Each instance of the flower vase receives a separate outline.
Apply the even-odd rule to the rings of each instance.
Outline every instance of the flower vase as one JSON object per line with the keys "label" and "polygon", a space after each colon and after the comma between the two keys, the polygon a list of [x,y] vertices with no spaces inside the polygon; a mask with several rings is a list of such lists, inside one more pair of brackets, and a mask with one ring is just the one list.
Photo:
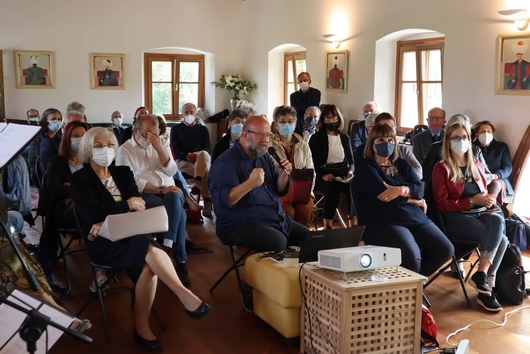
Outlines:
{"label": "flower vase", "polygon": [[240,99],[235,97],[230,99],[230,106],[232,112],[237,106],[240,100]]}

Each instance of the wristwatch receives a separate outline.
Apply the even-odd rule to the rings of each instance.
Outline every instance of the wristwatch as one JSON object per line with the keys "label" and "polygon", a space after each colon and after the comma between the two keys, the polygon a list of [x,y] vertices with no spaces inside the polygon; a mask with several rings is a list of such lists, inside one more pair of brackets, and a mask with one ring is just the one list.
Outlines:
{"label": "wristwatch", "polygon": [[159,193],[162,197],[165,188],[167,187],[163,185],[159,187]]}

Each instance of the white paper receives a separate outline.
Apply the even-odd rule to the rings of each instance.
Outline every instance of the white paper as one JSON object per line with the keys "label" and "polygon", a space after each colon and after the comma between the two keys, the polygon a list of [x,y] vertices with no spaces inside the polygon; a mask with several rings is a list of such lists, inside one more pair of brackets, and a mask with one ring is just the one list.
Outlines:
{"label": "white paper", "polygon": [[168,229],[168,217],[164,206],[159,206],[157,207],[148,209],[141,211],[120,214],[108,215],[101,227],[98,233],[98,236],[108,239],[114,242],[129,237],[142,234],[146,234],[166,232]]}
{"label": "white paper", "polygon": [[[27,353],[27,346],[26,342],[22,340],[17,332],[27,316],[26,314],[4,303],[0,305],[0,349],[0,354],[12,354]],[[45,304],[43,304],[38,300],[15,289],[8,299],[6,299],[27,309],[36,308],[44,315],[50,317],[51,320],[64,327],[69,327],[73,320],[71,316]],[[51,326],[48,326],[48,351],[61,336],[63,332]],[[37,349],[36,353],[42,354],[46,354],[46,334],[43,333],[37,343]],[[13,336],[14,337],[5,345],[8,339]]]}
{"label": "white paper", "polygon": [[0,169],[20,150],[41,130],[40,126],[13,124],[7,124],[2,130],[2,125],[0,125]]}

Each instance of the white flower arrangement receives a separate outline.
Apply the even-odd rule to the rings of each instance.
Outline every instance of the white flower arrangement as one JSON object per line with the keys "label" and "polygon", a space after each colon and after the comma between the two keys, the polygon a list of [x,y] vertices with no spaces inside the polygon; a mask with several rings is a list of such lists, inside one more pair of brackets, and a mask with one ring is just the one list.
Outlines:
{"label": "white flower arrangement", "polygon": [[242,96],[247,94],[251,92],[258,87],[257,85],[250,82],[242,79],[238,74],[226,75],[223,74],[218,82],[210,82],[216,87],[228,90],[233,97],[238,99]]}

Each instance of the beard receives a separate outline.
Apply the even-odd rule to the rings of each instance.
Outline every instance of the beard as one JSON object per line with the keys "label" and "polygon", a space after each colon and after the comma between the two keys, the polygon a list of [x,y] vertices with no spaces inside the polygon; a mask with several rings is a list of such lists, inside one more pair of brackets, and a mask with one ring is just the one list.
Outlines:
{"label": "beard", "polygon": [[[257,158],[263,156],[267,152],[266,147],[267,149],[267,144],[259,144],[256,146],[252,146],[252,145],[249,141],[249,144],[247,144],[247,148],[252,158]],[[260,148],[261,146],[261,150]]]}

